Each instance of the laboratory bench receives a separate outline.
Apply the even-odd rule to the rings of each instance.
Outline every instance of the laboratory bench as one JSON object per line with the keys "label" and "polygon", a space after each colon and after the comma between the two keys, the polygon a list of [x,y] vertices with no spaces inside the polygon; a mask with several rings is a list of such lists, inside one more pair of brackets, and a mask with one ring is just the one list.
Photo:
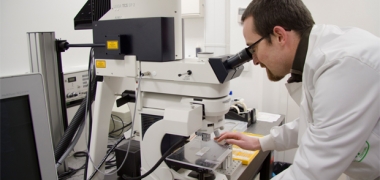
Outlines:
{"label": "laboratory bench", "polygon": [[[251,163],[246,166],[242,164],[241,168],[237,171],[240,171],[241,176],[237,179],[239,180],[253,180],[258,173],[260,173],[260,180],[269,180],[272,176],[272,162],[271,162],[273,151],[260,151],[252,161]],[[257,134],[265,135],[269,134],[270,130],[272,127],[282,125],[285,121],[285,116],[281,115],[279,119],[277,121],[273,122],[266,122],[258,121],[254,124],[247,128],[246,132]]]}

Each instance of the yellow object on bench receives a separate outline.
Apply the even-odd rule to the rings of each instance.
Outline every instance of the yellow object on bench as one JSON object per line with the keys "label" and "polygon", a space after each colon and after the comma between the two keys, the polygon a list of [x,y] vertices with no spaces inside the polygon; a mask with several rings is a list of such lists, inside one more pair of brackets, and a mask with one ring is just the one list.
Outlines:
{"label": "yellow object on bench", "polygon": [[[259,152],[258,150],[255,151],[245,150],[235,145],[233,145],[233,152],[232,150],[233,156],[233,160],[237,160],[241,161],[243,165],[248,165],[255,157]],[[262,135],[249,133],[245,132],[241,132],[244,134],[250,136],[258,137],[262,137]]]}

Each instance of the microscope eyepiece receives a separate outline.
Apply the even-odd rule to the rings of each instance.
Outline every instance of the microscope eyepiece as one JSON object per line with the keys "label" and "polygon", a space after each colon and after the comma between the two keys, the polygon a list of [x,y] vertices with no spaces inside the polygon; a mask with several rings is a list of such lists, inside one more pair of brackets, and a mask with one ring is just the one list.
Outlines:
{"label": "microscope eyepiece", "polygon": [[233,69],[251,60],[252,60],[252,55],[248,50],[247,48],[246,48],[242,50],[235,55],[231,57],[224,62],[224,66],[229,69]]}
{"label": "microscope eyepiece", "polygon": [[236,54],[232,56],[228,55],[226,55],[218,57],[213,57],[209,58],[209,62],[214,72],[220,83],[223,83],[240,76],[240,75],[244,69],[243,65],[242,67],[241,65],[252,60],[252,54],[248,51],[247,47]]}

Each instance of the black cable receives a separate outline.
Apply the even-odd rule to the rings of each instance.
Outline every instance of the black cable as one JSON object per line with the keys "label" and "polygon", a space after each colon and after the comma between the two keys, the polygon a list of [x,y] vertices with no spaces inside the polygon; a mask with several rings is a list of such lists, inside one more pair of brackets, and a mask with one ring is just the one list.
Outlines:
{"label": "black cable", "polygon": [[[85,121],[85,114],[86,114],[85,110],[87,105],[87,100],[86,102],[87,97],[92,97],[96,94],[94,93],[87,93],[87,94],[85,98],[82,102],[80,106],[74,116],[73,119],[70,124],[65,131],[65,132],[62,137],[57,146],[55,147],[54,152],[55,158],[58,163],[59,158],[60,159],[67,149],[72,141],[73,138],[77,131],[80,124],[84,121]],[[89,81],[88,87],[89,91],[94,90],[95,93],[97,83]]]}
{"label": "black cable", "polygon": [[[110,132],[109,134],[111,134],[115,132],[117,132],[121,130],[123,130],[120,132],[123,132],[124,128],[125,128],[131,125],[131,123],[128,123],[128,124],[120,128]],[[120,137],[120,134],[119,135]]]}
{"label": "black cable", "polygon": [[[124,120],[123,122],[122,118],[119,117],[119,116],[111,114],[112,121],[113,119],[114,121],[113,117],[115,117],[119,119],[120,122],[121,120],[122,126],[123,128],[124,126]],[[118,132],[116,131],[112,130],[114,131],[112,132]],[[120,134],[119,133],[119,135],[120,135]]]}
{"label": "black cable", "polygon": [[113,153],[113,157],[112,157],[105,162],[107,166],[108,165],[114,165],[114,162],[116,162],[116,159],[114,159],[116,156],[114,148],[112,151],[112,149],[113,145],[107,145],[107,148],[110,148],[107,150],[107,154],[109,152]]}
{"label": "black cable", "polygon": [[81,157],[87,157],[87,152],[81,151],[77,151],[79,152],[76,152],[72,155],[76,158]]}
{"label": "black cable", "polygon": [[[118,117],[119,119],[122,123],[122,127],[120,133],[116,136],[120,136],[123,132],[125,127],[129,125],[127,124],[128,125],[124,125],[124,122],[121,118],[115,115],[115,117]],[[130,124],[133,122],[129,123]],[[116,132],[117,132],[117,131],[116,130]]]}
{"label": "black cable", "polygon": [[111,119],[113,123],[113,127],[112,131],[114,131],[116,127],[115,126],[115,121],[114,123],[115,119],[114,121],[113,117],[111,113]]}
{"label": "black cable", "polygon": [[111,115],[111,116],[116,117],[121,121],[123,121],[122,118],[119,117],[119,116],[112,114]]}
{"label": "black cable", "polygon": [[167,150],[155,165],[147,172],[143,175],[138,177],[130,177],[132,178],[127,177],[123,177],[123,179],[130,180],[139,180],[144,178],[153,172],[166,158],[167,157],[176,149],[182,145],[182,144],[186,142],[188,138],[183,138],[183,139],[174,144],[174,145]]}
{"label": "black cable", "polygon": [[[89,108],[89,128],[88,133],[88,145],[87,143],[88,152],[90,152],[90,147],[91,141],[90,143],[91,138],[92,128],[92,103],[91,88],[88,88],[88,90],[87,94],[89,95],[88,98],[87,104],[87,108]],[[91,65],[93,65],[92,61],[93,57],[92,52],[93,54],[93,48],[90,49],[89,62],[89,71],[88,69],[89,75],[89,84],[94,83],[96,84],[97,83],[95,77],[93,80],[91,69]],[[86,156],[86,159],[83,179],[86,180],[87,178],[88,159],[88,156]],[[96,89],[93,91],[96,92]],[[95,71],[95,69],[92,70]],[[85,113],[87,113],[86,111]]]}
{"label": "black cable", "polygon": [[[65,180],[71,177],[79,171],[83,169],[84,169],[85,165],[84,163],[82,166],[76,169],[72,168],[69,167],[68,171],[64,172],[65,173],[62,173],[58,176],[59,180]],[[87,153],[83,151],[79,151],[77,152],[76,152],[72,155],[76,158],[81,157],[87,157]]]}
{"label": "black cable", "polygon": [[[114,159],[116,156],[115,152],[113,150],[113,157],[106,161],[106,165],[108,162],[109,164],[112,163],[116,162],[116,159]],[[112,160],[113,159],[115,160]]]}
{"label": "black cable", "polygon": [[124,129],[126,126],[125,127],[124,122],[119,116],[115,115],[112,115],[111,113],[112,120],[114,120],[113,117],[116,117],[120,120],[122,124],[122,128],[118,129],[119,130],[114,130],[109,133],[109,135],[120,130],[121,130],[119,134],[116,136],[120,136],[124,130]]}
{"label": "black cable", "polygon": [[[116,136],[120,136],[124,131],[124,127],[125,128],[130,125],[125,125],[127,126],[124,126],[120,129],[120,133]],[[116,132],[117,132],[117,131],[116,130]]]}
{"label": "black cable", "polygon": [[[104,158],[103,158],[101,162],[98,166],[97,169],[99,169],[103,164],[106,160],[107,158],[117,146],[121,142],[124,140],[125,140],[125,136],[122,136],[113,146],[108,152]],[[98,170],[95,169],[95,170],[91,175],[89,178],[89,180],[90,180],[95,176],[98,171]]]}
{"label": "black cable", "polygon": [[124,128],[128,127],[132,122],[126,125],[124,125],[124,123],[123,118],[122,120],[119,116],[111,114],[112,119],[114,118],[112,117],[117,117],[121,122],[123,124],[120,129],[114,130],[116,129],[112,130],[113,131],[108,134],[110,134],[114,133],[120,130],[121,130],[119,134],[115,136],[118,137],[124,132]]}
{"label": "black cable", "polygon": [[110,169],[116,166],[116,164],[111,165],[105,166],[105,169]]}
{"label": "black cable", "polygon": [[65,43],[65,47],[69,48],[70,47],[93,47],[91,48],[96,47],[105,47],[105,44],[71,44],[67,43],[66,45]]}
{"label": "black cable", "polygon": [[[117,161],[116,160],[108,160],[110,161],[106,161],[106,165],[109,165],[112,164],[110,165],[115,164],[113,163]],[[116,156],[111,157],[114,158]]]}
{"label": "black cable", "polygon": [[[112,163],[117,161],[115,160],[117,159],[108,161],[106,161]],[[115,155],[111,158],[111,159],[115,158]]]}
{"label": "black cable", "polygon": [[77,173],[79,171],[83,169],[84,169],[85,165],[82,165],[81,167],[77,169],[69,168],[69,170],[63,173],[58,176],[59,180],[65,180],[71,177]]}

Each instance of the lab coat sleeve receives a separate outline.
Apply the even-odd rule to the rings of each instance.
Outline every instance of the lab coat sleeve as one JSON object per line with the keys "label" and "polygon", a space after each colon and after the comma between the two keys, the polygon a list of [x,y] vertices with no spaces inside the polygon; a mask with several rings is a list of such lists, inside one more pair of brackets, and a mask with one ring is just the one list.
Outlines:
{"label": "lab coat sleeve", "polygon": [[380,74],[369,64],[364,64],[360,60],[350,57],[346,57],[341,59],[328,62],[315,72],[314,78],[312,80],[314,84],[314,94],[310,109],[312,109],[311,119],[299,119],[309,121],[310,125],[302,136],[293,164],[286,170],[273,178],[275,179],[290,179],[294,180],[313,179],[336,180],[347,168],[355,159],[355,157],[364,145],[366,141],[375,127],[380,113]]}
{"label": "lab coat sleeve", "polygon": [[270,131],[270,134],[263,137],[259,139],[262,150],[263,151],[274,150],[281,151],[298,147],[297,141],[298,137],[298,129],[299,119],[297,119],[293,121],[280,126],[273,127]]}

